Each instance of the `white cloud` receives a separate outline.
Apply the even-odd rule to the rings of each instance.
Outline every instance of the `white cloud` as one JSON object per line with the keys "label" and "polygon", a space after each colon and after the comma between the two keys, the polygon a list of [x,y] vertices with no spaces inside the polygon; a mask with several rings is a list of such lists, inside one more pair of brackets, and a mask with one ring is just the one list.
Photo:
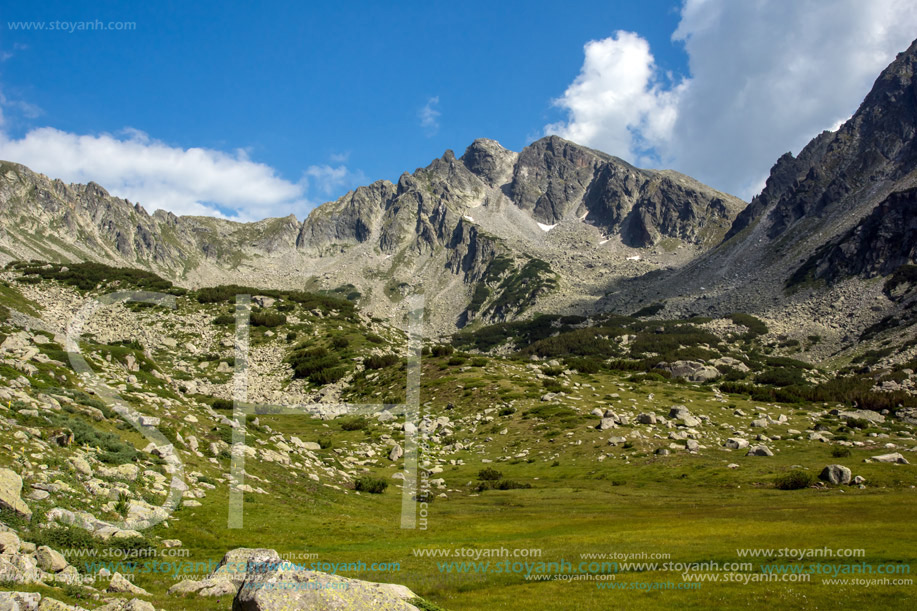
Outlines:
{"label": "white cloud", "polygon": [[344,189],[352,188],[366,181],[365,176],[362,171],[352,171],[342,164],[335,167],[326,164],[310,166],[305,173],[310,186],[316,189],[325,196],[329,196]]}
{"label": "white cloud", "polygon": [[280,177],[271,166],[249,160],[247,151],[240,149],[231,154],[213,149],[172,147],[136,129],[127,129],[118,135],[78,135],[47,127],[33,130],[16,140],[0,131],[0,158],[24,164],[34,170],[65,181],[83,183],[95,181],[114,194],[140,203],[150,211],[161,208],[180,214],[228,216],[240,220],[255,220],[270,216],[283,216],[294,213],[301,217],[315,205],[306,197],[310,180],[325,196],[351,180],[362,178],[362,173],[351,173],[346,167],[314,166],[307,170],[303,180],[295,183]]}
{"label": "white cloud", "polygon": [[587,43],[584,48],[585,60],[579,76],[554,104],[568,111],[568,121],[546,126],[546,133],[555,133],[578,143],[597,146],[610,153],[642,163],[652,147],[669,138],[676,115],[677,98],[684,85],[680,84],[666,88],[661,83],[648,42],[634,33],[619,31],[609,38]]}
{"label": "white cloud", "polygon": [[420,124],[428,136],[433,136],[438,132],[439,124],[440,111],[436,109],[439,103],[439,97],[435,96],[428,99],[427,104],[419,111]]}
{"label": "white cloud", "polygon": [[689,60],[690,78],[674,82],[659,73],[647,42],[635,34],[620,32],[607,39],[587,44],[582,72],[556,103],[567,111],[566,121],[547,126],[546,130],[640,163],[653,162],[649,149],[659,157],[658,162],[696,177],[716,187],[748,198],[758,190],[771,165],[787,150],[797,153],[817,132],[833,128],[853,113],[882,69],[911,42],[917,30],[917,4],[909,0],[838,0],[829,3],[818,0],[736,2],[728,0],[686,0],[673,40],[684,44]]}

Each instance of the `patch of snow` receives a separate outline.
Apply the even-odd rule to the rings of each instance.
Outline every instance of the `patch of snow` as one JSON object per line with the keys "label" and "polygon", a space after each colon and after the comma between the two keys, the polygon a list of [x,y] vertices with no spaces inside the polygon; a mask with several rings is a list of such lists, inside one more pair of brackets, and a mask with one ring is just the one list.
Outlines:
{"label": "patch of snow", "polygon": [[472,217],[467,215],[463,215],[463,218],[471,222],[475,222],[473,218]]}
{"label": "patch of snow", "polygon": [[641,257],[639,255],[636,255],[632,256],[626,257],[627,260],[633,261],[637,261],[641,260]]}
{"label": "patch of snow", "polygon": [[580,218],[580,220],[585,220],[587,217],[589,213],[588,209]]}
{"label": "patch of snow", "polygon": [[600,240],[599,245],[603,245],[607,243],[609,240],[610,239],[605,239],[601,241]]}
{"label": "patch of snow", "polygon": [[557,226],[557,224],[549,225],[538,222],[536,222],[539,227],[545,232],[549,231]]}

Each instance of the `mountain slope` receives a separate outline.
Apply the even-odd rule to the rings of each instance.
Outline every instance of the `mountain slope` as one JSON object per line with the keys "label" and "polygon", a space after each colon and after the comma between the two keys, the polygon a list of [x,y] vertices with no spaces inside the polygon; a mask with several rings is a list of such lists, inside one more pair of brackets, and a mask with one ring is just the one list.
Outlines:
{"label": "mountain slope", "polygon": [[642,301],[666,301],[668,316],[687,313],[714,315],[737,311],[754,312],[781,321],[787,333],[828,336],[850,347],[864,330],[889,317],[913,323],[911,315],[898,316],[909,309],[912,300],[892,299],[874,277],[891,275],[903,265],[915,263],[914,239],[917,223],[914,190],[917,185],[917,41],[884,70],[855,114],[835,132],[822,132],[795,157],[787,153],[776,162],[764,189],[738,216],[722,243],[683,267],[636,280],[602,305],[614,309],[633,308]]}
{"label": "mountain slope", "polygon": [[536,305],[554,311],[579,311],[601,297],[609,278],[633,276],[654,267],[687,260],[719,242],[745,203],[672,171],[639,170],[617,158],[550,136],[514,153],[487,139],[475,140],[459,159],[450,150],[424,168],[402,175],[396,184],[381,180],[318,207],[300,224],[294,216],[246,223],[203,217],[179,217],[161,210],[149,215],[140,205],[109,195],[100,185],[66,185],[8,161],[0,166],[0,262],[34,259],[71,262],[87,260],[147,269],[189,287],[233,282],[265,287],[341,290],[360,295],[361,303],[377,316],[393,317],[408,292],[423,291],[434,332],[448,332],[477,320],[489,322],[511,319],[534,311]]}

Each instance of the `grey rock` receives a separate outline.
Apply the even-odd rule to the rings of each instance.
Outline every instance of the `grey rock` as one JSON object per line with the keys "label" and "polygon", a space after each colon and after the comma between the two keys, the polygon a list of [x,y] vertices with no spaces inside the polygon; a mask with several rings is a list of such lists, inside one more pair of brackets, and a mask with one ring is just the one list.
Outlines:
{"label": "grey rock", "polygon": [[910,463],[899,453],[890,453],[888,454],[881,455],[870,457],[877,462],[887,463],[906,464]]}
{"label": "grey rock", "polygon": [[837,485],[845,485],[850,483],[852,475],[851,470],[843,465],[833,464],[825,467],[822,471],[819,476],[820,479],[829,483]]}
{"label": "grey rock", "polygon": [[8,469],[0,469],[0,508],[4,508],[12,511],[27,519],[31,519],[32,511],[21,498],[21,494],[23,483],[21,477],[16,473]]}

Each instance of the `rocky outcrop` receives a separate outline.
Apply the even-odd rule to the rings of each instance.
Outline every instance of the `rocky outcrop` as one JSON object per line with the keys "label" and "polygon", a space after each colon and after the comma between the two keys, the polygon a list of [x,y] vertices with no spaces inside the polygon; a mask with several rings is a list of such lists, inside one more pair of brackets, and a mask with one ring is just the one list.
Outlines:
{"label": "rocky outcrop", "polygon": [[903,265],[917,261],[917,188],[893,192],[855,226],[842,235],[828,243],[800,267],[788,281],[790,286],[809,280],[822,280],[833,282],[852,276],[873,277],[877,275],[889,275]]}
{"label": "rocky outcrop", "polygon": [[673,238],[692,244],[714,244],[721,239],[745,204],[736,198],[713,190],[677,172],[641,170],[619,159],[552,136],[533,143],[520,154],[509,190],[514,203],[525,210],[530,210],[537,221],[551,225],[570,218],[582,218],[611,235],[620,235],[624,244],[640,248],[654,245],[664,238]]}

